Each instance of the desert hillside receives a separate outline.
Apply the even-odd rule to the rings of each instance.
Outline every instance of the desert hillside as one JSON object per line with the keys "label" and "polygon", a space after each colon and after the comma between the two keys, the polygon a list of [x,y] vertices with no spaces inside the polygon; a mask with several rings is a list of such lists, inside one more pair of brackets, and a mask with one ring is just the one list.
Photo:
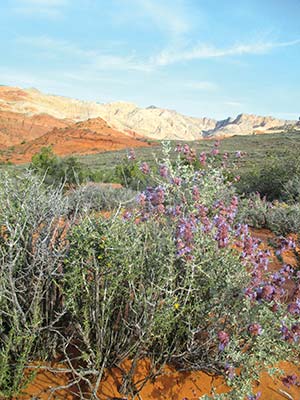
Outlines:
{"label": "desert hillside", "polygon": [[0,110],[0,148],[9,147],[33,140],[45,134],[54,128],[64,128],[70,125],[72,121],[64,119],[58,119],[47,114],[28,115],[20,113],[8,111]]}
{"label": "desert hillside", "polygon": [[151,145],[145,140],[135,135],[128,135],[111,128],[102,118],[96,118],[85,121],[74,123],[64,127],[57,127],[40,136],[35,139],[28,142],[19,144],[8,157],[9,161],[16,163],[20,163],[29,162],[34,154],[40,151],[41,147],[51,146],[55,154],[62,156],[76,154],[88,154],[99,153],[105,151],[119,150],[129,147],[141,147]]}

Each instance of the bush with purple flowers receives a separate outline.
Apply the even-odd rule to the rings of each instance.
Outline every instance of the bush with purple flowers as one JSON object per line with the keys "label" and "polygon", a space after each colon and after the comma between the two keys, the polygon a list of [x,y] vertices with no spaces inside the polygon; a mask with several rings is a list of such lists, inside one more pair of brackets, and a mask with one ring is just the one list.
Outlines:
{"label": "bush with purple flowers", "polygon": [[[34,278],[41,283],[41,300],[36,305],[40,319],[36,327],[37,337],[32,345],[33,350],[41,346],[40,335],[60,358],[72,376],[76,385],[83,381],[87,389],[86,399],[98,399],[97,392],[106,368],[121,367],[125,359],[132,360],[131,369],[123,372],[123,381],[119,391],[127,396],[136,396],[146,381],[136,382],[133,378],[138,359],[147,357],[153,366],[146,379],[154,379],[167,362],[182,370],[201,370],[224,376],[231,389],[229,394],[215,395],[213,399],[258,399],[261,394],[252,392],[252,381],[259,379],[260,372],[269,368],[278,375],[282,372],[276,367],[280,360],[294,361],[299,359],[300,323],[300,275],[298,269],[286,264],[277,272],[269,271],[269,254],[250,233],[247,225],[237,219],[240,203],[216,144],[211,152],[198,154],[187,145],[178,146],[175,160],[170,161],[171,145],[165,142],[163,160],[154,166],[143,163],[137,165],[131,152],[129,163],[134,162],[134,172],[145,175],[146,188],[136,196],[136,207],[120,208],[108,219],[77,211],[76,218],[67,219],[68,209],[63,216],[70,226],[66,240],[52,242],[52,236],[43,242],[50,255],[31,263],[31,256],[25,251],[20,255],[14,253],[13,241],[2,237],[0,243],[0,254],[3,265],[11,266],[11,255],[19,257],[16,275],[23,269],[43,272]],[[0,227],[11,222],[4,218],[6,199],[0,194]],[[0,367],[5,364],[6,348],[11,344],[6,333],[4,347],[0,341]],[[51,287],[51,315],[43,315],[48,287]],[[9,269],[2,267],[3,277],[1,283],[9,294]],[[281,238],[279,252],[294,246],[293,241]],[[24,207],[15,196],[10,202],[21,213]],[[0,323],[9,321],[9,305],[6,305],[6,314],[1,315]],[[284,383],[291,385],[299,381],[293,377],[284,377]],[[19,313],[18,304],[11,299],[16,315]],[[287,292],[287,283],[293,283],[293,293]],[[22,311],[30,303],[23,300]],[[52,235],[53,222],[48,224]]]}
{"label": "bush with purple flowers", "polygon": [[[166,363],[172,363],[182,370],[197,369],[223,375],[232,389],[230,395],[221,395],[215,398],[233,399],[258,398],[259,394],[252,395],[252,381],[258,378],[261,371],[274,366],[281,360],[294,359],[299,352],[299,324],[298,299],[286,304],[285,279],[291,279],[299,286],[299,275],[286,269],[273,274],[268,271],[269,255],[250,234],[247,226],[236,221],[239,203],[232,184],[227,178],[225,166],[214,167],[215,157],[219,157],[216,145],[211,153],[198,155],[186,145],[177,147],[177,160],[171,162],[169,155],[171,149],[169,144],[164,144],[164,162],[153,168],[142,162],[140,168],[154,183],[137,196],[137,206],[124,218],[114,217],[90,228],[92,232],[101,225],[101,236],[105,237],[104,253],[98,254],[100,250],[94,241],[92,253],[86,254],[90,239],[86,237],[84,243],[85,252],[70,252],[65,276],[66,298],[77,325],[82,327],[76,332],[85,349],[84,353],[90,364],[94,364],[97,358],[97,369],[120,364],[126,357],[133,359],[133,375],[135,362],[146,355],[152,360],[153,374]],[[127,393],[138,390],[127,373],[123,390]],[[95,321],[94,313],[99,301],[102,307]],[[195,165],[195,160],[199,160],[201,167]],[[78,277],[79,270],[81,274],[81,282]]]}

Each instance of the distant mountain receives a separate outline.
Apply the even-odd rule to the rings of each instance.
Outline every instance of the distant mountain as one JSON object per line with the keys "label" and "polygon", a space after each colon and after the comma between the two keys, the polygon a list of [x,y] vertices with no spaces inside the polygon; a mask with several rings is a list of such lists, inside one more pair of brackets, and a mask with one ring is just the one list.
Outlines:
{"label": "distant mountain", "polygon": [[239,114],[235,119],[229,118],[224,120],[218,121],[214,129],[210,130],[205,133],[205,136],[223,136],[223,137],[235,135],[244,135],[264,133],[279,131],[289,124],[296,124],[296,121],[291,121],[278,119],[271,117],[264,117],[255,115],[243,114]]}
{"label": "distant mountain", "polygon": [[[296,126],[296,121],[281,120],[271,117],[241,114],[234,118],[230,118],[220,121],[204,117],[200,118],[186,116],[171,110],[159,108],[153,105],[146,108],[141,108],[132,103],[124,102],[116,102],[105,104],[83,101],[65,97],[44,94],[35,89],[22,89],[4,86],[0,86],[0,149],[23,143],[23,148],[29,148],[29,142],[34,141],[35,146],[43,141],[48,144],[65,141],[63,153],[79,151],[78,152],[100,151],[99,142],[114,140],[108,148],[112,149],[145,144],[140,138],[184,140],[188,141],[206,138],[222,137],[281,131],[285,127]],[[93,145],[89,137],[94,137],[98,145]],[[85,121],[89,127],[80,125]],[[73,138],[72,146],[68,136]],[[102,122],[96,122],[99,117]],[[86,145],[84,140],[91,145]],[[105,143],[103,150],[107,148]],[[26,147],[24,142],[28,142]]]}

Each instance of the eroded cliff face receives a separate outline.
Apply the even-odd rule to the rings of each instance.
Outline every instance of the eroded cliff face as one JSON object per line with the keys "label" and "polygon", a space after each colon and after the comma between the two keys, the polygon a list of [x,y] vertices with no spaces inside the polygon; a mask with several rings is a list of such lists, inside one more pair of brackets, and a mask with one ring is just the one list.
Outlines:
{"label": "eroded cliff face", "polygon": [[68,126],[73,122],[71,121],[58,119],[46,114],[30,115],[8,111],[0,110],[0,146],[3,148],[17,145],[23,142],[28,142],[37,138],[43,135],[56,127],[59,128],[63,128]]}

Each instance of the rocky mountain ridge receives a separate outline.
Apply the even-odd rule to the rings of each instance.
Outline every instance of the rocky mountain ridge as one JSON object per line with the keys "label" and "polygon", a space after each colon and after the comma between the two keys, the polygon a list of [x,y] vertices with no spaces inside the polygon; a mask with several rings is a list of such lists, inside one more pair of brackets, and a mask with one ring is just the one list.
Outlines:
{"label": "rocky mountain ridge", "polygon": [[105,104],[77,100],[65,97],[44,94],[35,89],[22,89],[3,86],[0,89],[0,111],[12,112],[21,114],[31,117],[42,114],[46,114],[60,121],[70,121],[77,122],[100,117],[104,120],[113,128],[127,135],[134,133],[148,138],[160,140],[164,139],[179,140],[195,140],[210,137],[225,137],[235,135],[241,135],[273,132],[296,122],[268,117],[244,114],[240,114],[235,118],[230,118],[220,121],[208,118],[198,118],[186,116],[172,110],[162,109],[152,105],[146,108],[141,108],[132,103],[124,102],[116,102]]}

